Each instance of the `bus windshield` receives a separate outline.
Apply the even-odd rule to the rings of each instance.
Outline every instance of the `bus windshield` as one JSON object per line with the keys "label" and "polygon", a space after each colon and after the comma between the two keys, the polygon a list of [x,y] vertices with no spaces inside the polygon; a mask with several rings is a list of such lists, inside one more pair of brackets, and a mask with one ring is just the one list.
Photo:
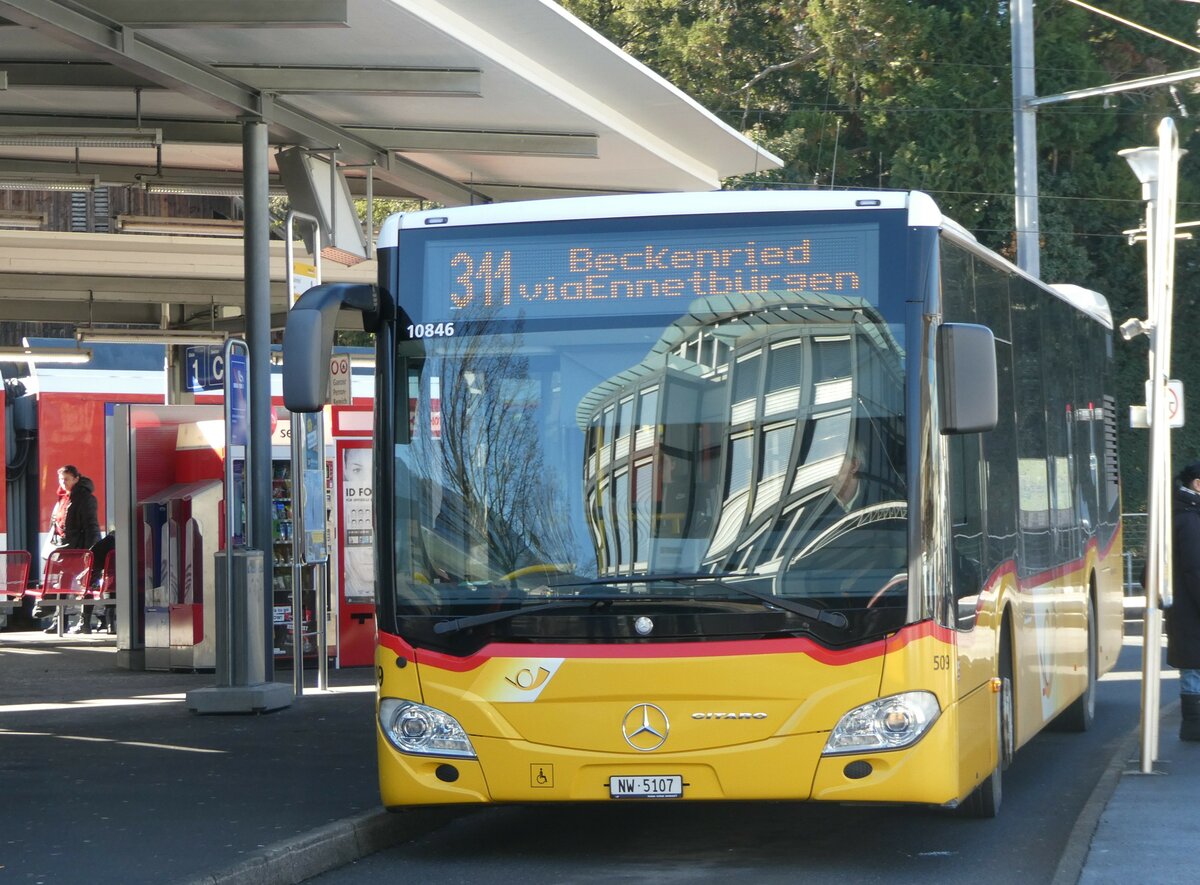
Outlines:
{"label": "bus windshield", "polygon": [[[469,631],[475,641],[587,641],[622,639],[622,624],[645,616],[658,623],[652,639],[808,634],[831,644],[851,643],[901,626],[907,602],[907,493],[905,468],[903,283],[879,281],[880,228],[854,216],[854,225],[742,231],[680,230],[655,234],[660,263],[684,268],[651,275],[637,228],[587,238],[588,284],[621,304],[606,308],[602,299],[567,304],[563,284],[585,259],[578,246],[560,267],[542,235],[527,240],[543,251],[538,271],[522,270],[526,248],[515,234],[498,238],[428,237],[407,252],[424,271],[425,287],[412,290],[397,347],[395,500],[396,614],[406,639],[437,648]],[[815,272],[771,265],[771,280],[750,285],[747,263],[786,262],[789,242],[798,263],[811,263],[837,232],[840,265]],[[637,267],[644,295],[627,297],[621,266]],[[697,270],[704,237],[721,274]],[[672,280],[683,280],[680,297],[667,297]],[[440,308],[435,293],[446,290],[452,310]],[[712,247],[714,235],[736,246]]]}

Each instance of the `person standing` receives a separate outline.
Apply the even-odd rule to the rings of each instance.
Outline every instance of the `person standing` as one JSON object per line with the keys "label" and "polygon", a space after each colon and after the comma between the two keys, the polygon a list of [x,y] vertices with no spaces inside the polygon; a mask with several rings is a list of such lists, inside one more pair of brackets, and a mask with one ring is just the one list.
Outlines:
{"label": "person standing", "polygon": [[[59,468],[57,472],[59,486],[58,499],[52,511],[50,537],[51,546],[57,548],[90,549],[100,538],[98,519],[98,506],[94,493],[94,485],[91,479],[81,475],[76,467],[68,464]],[[92,606],[88,605],[83,607],[79,623],[72,632],[90,632],[90,619]],[[54,632],[57,627],[51,626],[44,632]],[[35,609],[34,616],[39,616]]]}
{"label": "person standing", "polygon": [[58,470],[60,488],[65,489],[68,495],[68,502],[62,522],[59,546],[75,549],[90,549],[100,538],[98,519],[98,504],[94,494],[94,484],[91,479],[80,474],[74,465],[66,465]]}
{"label": "person standing", "polygon": [[1168,664],[1180,671],[1181,712],[1180,739],[1186,741],[1200,741],[1200,462],[1194,462],[1181,470],[1173,502],[1173,603],[1166,611],[1168,643]]}
{"label": "person standing", "polygon": [[[78,481],[78,470],[72,465],[65,465],[57,471],[58,488],[56,501],[51,513],[47,547],[43,548],[43,560],[48,559],[50,552],[57,548],[66,546],[65,533],[66,516],[70,505],[70,488]],[[43,610],[40,605],[35,605],[31,615],[36,619],[49,616],[53,613]],[[47,633],[57,632],[54,624],[43,631]]]}

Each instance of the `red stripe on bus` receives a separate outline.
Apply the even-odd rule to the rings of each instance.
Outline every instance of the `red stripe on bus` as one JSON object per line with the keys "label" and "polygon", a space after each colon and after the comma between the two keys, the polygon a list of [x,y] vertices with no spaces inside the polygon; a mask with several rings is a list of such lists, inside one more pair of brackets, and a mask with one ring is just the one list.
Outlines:
{"label": "red stripe on bus", "polygon": [[414,663],[416,659],[415,653],[415,649],[404,640],[396,635],[384,632],[381,629],[378,634],[378,644],[382,647],[386,648],[401,658]]}
{"label": "red stripe on bus", "polygon": [[956,641],[956,631],[948,627],[938,624],[931,620],[926,620],[905,626],[886,640],[886,653],[892,653],[898,651],[910,643],[923,638],[931,637],[948,645],[954,645]]}
{"label": "red stripe on bus", "polygon": [[404,659],[454,672],[468,672],[478,668],[495,658],[555,657],[581,659],[619,659],[713,657],[776,654],[803,654],[828,666],[845,666],[878,657],[888,651],[894,651],[918,639],[931,636],[949,644],[953,644],[953,631],[928,620],[902,628],[896,635],[884,640],[877,640],[845,650],[828,649],[812,640],[802,638],[648,644],[539,644],[495,643],[468,657],[460,657],[413,647],[399,637],[383,632],[379,633],[379,643]]}
{"label": "red stripe on bus", "polygon": [[[1090,538],[1085,547],[1084,556],[1024,578],[1017,578],[1016,584],[1018,592],[1027,592],[1057,579],[1081,570],[1086,566],[1088,550],[1096,550],[1097,560],[1104,560],[1109,556],[1115,546],[1120,531],[1115,531],[1104,549],[1100,551],[1096,537]],[[992,591],[1001,578],[1008,574],[1016,574],[1016,561],[1009,559],[997,566],[984,583],[984,592]]]}

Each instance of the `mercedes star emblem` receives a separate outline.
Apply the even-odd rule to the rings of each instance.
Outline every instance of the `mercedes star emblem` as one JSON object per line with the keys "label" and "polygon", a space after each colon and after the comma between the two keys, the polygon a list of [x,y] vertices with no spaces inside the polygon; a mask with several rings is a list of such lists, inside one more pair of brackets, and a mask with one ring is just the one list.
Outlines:
{"label": "mercedes star emblem", "polygon": [[643,703],[634,706],[626,713],[622,723],[622,732],[627,743],[634,749],[644,752],[655,750],[663,745],[669,733],[669,720],[664,711],[654,704]]}

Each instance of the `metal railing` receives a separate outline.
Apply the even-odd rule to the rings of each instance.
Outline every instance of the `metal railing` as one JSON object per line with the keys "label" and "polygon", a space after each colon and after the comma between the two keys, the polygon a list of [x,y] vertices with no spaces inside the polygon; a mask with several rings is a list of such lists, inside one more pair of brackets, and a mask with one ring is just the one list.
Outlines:
{"label": "metal railing", "polygon": [[1124,572],[1123,583],[1125,596],[1141,596],[1144,592],[1141,579],[1145,565],[1145,553],[1147,544],[1148,518],[1147,513],[1126,513],[1122,515]]}

